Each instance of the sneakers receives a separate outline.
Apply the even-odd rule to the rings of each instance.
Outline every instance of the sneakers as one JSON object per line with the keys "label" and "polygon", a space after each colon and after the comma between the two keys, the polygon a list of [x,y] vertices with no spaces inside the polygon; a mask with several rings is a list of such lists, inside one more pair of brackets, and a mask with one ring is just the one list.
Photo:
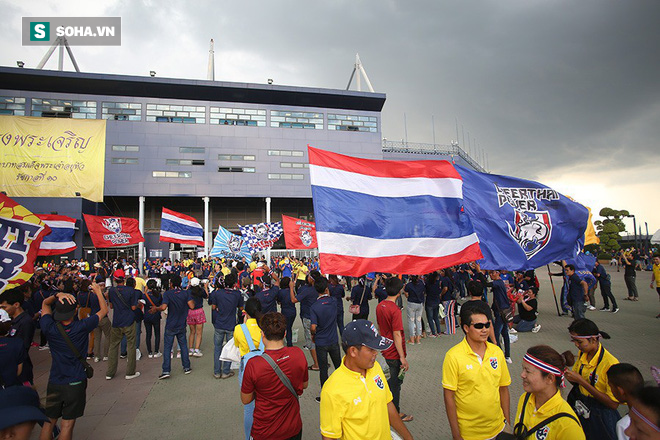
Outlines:
{"label": "sneakers", "polygon": [[192,351],[192,356],[197,357],[202,357],[203,355],[203,353],[198,349],[196,349]]}
{"label": "sneakers", "polygon": [[99,357],[95,357],[94,360],[95,364],[96,363],[100,362],[101,359]]}
{"label": "sneakers", "polygon": [[40,346],[39,346],[38,350],[40,351],[47,350],[49,349],[49,345],[47,343],[46,345]]}
{"label": "sneakers", "polygon": [[166,373],[164,372],[157,378],[160,380],[170,378],[170,373]]}
{"label": "sneakers", "polygon": [[192,371],[192,369],[190,368],[184,368],[184,374],[186,374],[186,375],[191,373]]}
{"label": "sneakers", "polygon": [[157,358],[162,357],[162,353],[161,352],[157,352],[153,354],[153,358]]}
{"label": "sneakers", "polygon": [[222,375],[220,374],[215,374],[214,372],[213,377],[216,379],[222,379]]}
{"label": "sneakers", "polygon": [[535,325],[531,331],[534,333],[538,333],[541,328],[541,326],[542,325],[539,324]]}
{"label": "sneakers", "polygon": [[87,356],[87,358],[85,359],[90,360],[94,358],[94,353],[92,352],[93,353],[88,353]]}
{"label": "sneakers", "polygon": [[590,309],[591,311],[596,310],[596,307],[595,307],[591,305],[590,305],[587,307],[589,311]]}
{"label": "sneakers", "polygon": [[109,358],[106,356],[102,358],[102,361],[108,361]]}
{"label": "sneakers", "polygon": [[120,355],[120,359],[126,359],[127,357],[127,353],[121,353]]}
{"label": "sneakers", "polygon": [[132,375],[126,375],[125,378],[126,380],[130,380],[136,378],[140,376],[140,372],[137,372],[137,371]]}
{"label": "sneakers", "polygon": [[611,312],[612,313],[616,313],[620,310],[619,309],[618,307],[614,308],[613,308]]}
{"label": "sneakers", "polygon": [[230,372],[227,374],[223,374],[221,375],[221,379],[226,379],[234,376],[235,374],[234,372]]}
{"label": "sneakers", "polygon": [[148,354],[148,358],[151,359],[153,358],[153,353],[149,352]]}
{"label": "sneakers", "polygon": [[506,360],[507,363],[512,364],[512,359],[509,357],[507,357]]}
{"label": "sneakers", "polygon": [[608,307],[604,307],[599,310],[602,312],[609,312],[610,310],[610,308]]}
{"label": "sneakers", "polygon": [[113,378],[113,376],[110,376],[106,375],[105,379],[108,380],[112,380]]}
{"label": "sneakers", "polygon": [[141,359],[142,355],[140,350],[138,349],[136,349],[136,361]]}
{"label": "sneakers", "polygon": [[508,330],[509,334],[514,334],[518,333],[516,329],[512,328],[511,328]]}

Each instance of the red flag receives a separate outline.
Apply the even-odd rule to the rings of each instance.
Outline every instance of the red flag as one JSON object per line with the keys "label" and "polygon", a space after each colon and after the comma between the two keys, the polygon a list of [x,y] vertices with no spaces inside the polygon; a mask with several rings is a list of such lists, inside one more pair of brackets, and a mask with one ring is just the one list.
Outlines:
{"label": "red flag", "polygon": [[7,288],[16,287],[23,284],[30,279],[34,272],[34,264],[40,244],[44,237],[50,233],[51,229],[33,213],[4,194],[0,194],[0,292]]}
{"label": "red flag", "polygon": [[139,230],[139,223],[137,219],[108,216],[95,216],[84,214],[84,218],[88,228],[93,243],[96,248],[102,248],[126,246],[135,244],[145,241]]}
{"label": "red flag", "polygon": [[303,220],[283,215],[282,216],[282,222],[286,246],[287,249],[308,249],[317,248],[316,226],[314,222],[310,222]]}

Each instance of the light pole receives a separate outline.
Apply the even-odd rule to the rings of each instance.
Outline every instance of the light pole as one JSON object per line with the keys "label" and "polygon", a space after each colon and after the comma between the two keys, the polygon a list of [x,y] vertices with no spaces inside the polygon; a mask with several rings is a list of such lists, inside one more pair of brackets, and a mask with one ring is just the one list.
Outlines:
{"label": "light pole", "polygon": [[634,238],[634,245],[637,250],[638,245],[637,244],[637,233],[636,220],[635,215],[629,214],[631,215],[625,216],[631,218],[632,216],[633,220],[633,224]]}

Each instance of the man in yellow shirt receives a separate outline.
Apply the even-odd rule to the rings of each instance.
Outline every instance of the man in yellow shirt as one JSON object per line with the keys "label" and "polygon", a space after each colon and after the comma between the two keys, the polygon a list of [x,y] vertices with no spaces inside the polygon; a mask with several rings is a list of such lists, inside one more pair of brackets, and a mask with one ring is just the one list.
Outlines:
{"label": "man in yellow shirt", "polygon": [[375,362],[378,352],[390,347],[394,341],[381,336],[374,325],[366,320],[356,320],[346,325],[342,337],[342,347],[346,353],[339,368],[328,378],[321,391],[320,414],[320,428],[323,439],[365,440],[391,440],[390,425],[405,440],[413,438],[401,419],[392,400],[392,396],[384,374],[379,364]]}
{"label": "man in yellow shirt", "polygon": [[[652,275],[650,287],[653,288],[653,284],[655,283],[657,293],[660,297],[660,254],[653,255],[652,262],[653,262]],[[660,319],[660,313],[655,317]]]}
{"label": "man in yellow shirt", "polygon": [[480,301],[471,301],[464,304],[460,312],[461,325],[466,337],[446,353],[442,373],[442,385],[444,389],[444,401],[453,439],[476,440],[492,439],[502,432],[510,419],[510,399],[508,387],[511,381],[505,358],[501,349],[495,345],[487,342],[490,327],[492,323],[492,316],[487,303]]}

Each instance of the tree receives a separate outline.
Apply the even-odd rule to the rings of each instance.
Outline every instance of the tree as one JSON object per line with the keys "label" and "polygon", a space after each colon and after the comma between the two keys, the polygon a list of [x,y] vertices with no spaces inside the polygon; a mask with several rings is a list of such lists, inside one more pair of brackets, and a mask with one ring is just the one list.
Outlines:
{"label": "tree", "polygon": [[621,238],[620,233],[626,230],[625,224],[623,222],[622,218],[629,216],[629,212],[626,210],[615,210],[606,206],[598,213],[602,217],[606,218],[602,221],[599,220],[594,223],[598,232],[597,234],[600,239],[600,245],[603,251],[610,252],[610,253],[618,251],[620,248],[619,241]]}

